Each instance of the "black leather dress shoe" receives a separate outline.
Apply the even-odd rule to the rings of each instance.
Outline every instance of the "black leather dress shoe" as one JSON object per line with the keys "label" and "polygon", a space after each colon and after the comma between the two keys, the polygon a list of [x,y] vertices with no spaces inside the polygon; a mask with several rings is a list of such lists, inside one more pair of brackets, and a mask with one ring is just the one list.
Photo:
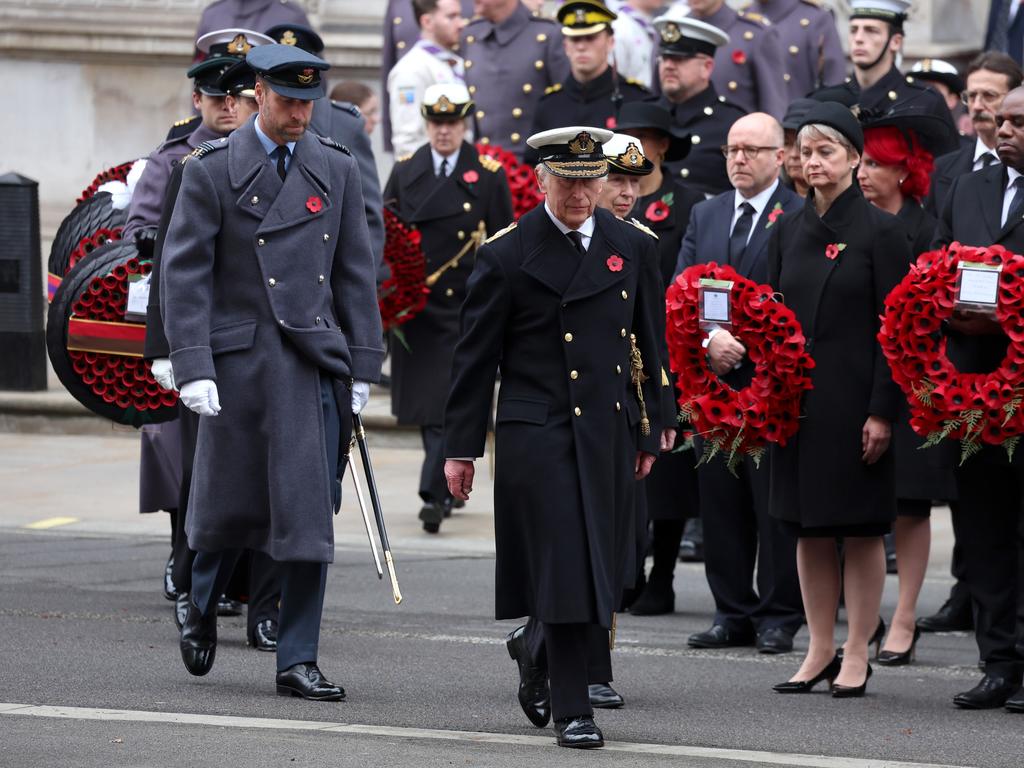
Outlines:
{"label": "black leather dress shoe", "polygon": [[525,714],[532,724],[539,728],[545,727],[551,720],[550,694],[546,670],[536,666],[529,653],[525,640],[525,626],[521,626],[508,635],[506,644],[510,657],[517,663],[520,679],[518,690],[518,700]]}
{"label": "black leather dress shoe", "polygon": [[435,534],[439,532],[440,525],[444,517],[444,512],[440,504],[429,502],[424,504],[419,513],[419,518],[422,522],[423,530],[428,533]]}
{"label": "black leather dress shoe", "polygon": [[1016,713],[1024,713],[1024,687],[1022,687],[1006,701],[1004,706],[1008,711]]}
{"label": "black leather dress shoe", "polygon": [[465,507],[465,501],[461,499],[456,499],[452,498],[452,507],[455,509],[461,509]]}
{"label": "black leather dress shoe", "polygon": [[607,683],[595,683],[588,685],[588,689],[591,706],[595,708],[610,709],[614,709],[621,708],[624,704],[624,698]]}
{"label": "black leather dress shoe", "polygon": [[768,654],[781,654],[791,652],[793,648],[793,636],[781,628],[769,628],[758,634],[756,642],[756,647],[759,653]]}
{"label": "black leather dress shoe", "polygon": [[252,647],[259,651],[270,652],[276,652],[278,646],[277,639],[278,626],[276,621],[269,619],[264,619],[257,623],[249,639]]}
{"label": "black leather dress shoe", "polygon": [[276,674],[276,690],[278,695],[283,696],[301,697],[308,700],[321,701],[343,701],[346,696],[344,689],[340,686],[332,683],[325,678],[315,663],[300,663]]}
{"label": "black leather dress shoe", "polygon": [[969,601],[955,601],[951,599],[946,601],[936,613],[930,616],[919,618],[916,622],[916,626],[923,632],[938,632],[971,631],[974,627],[972,609]]}
{"label": "black leather dress shoe", "polygon": [[1003,707],[1011,697],[1020,687],[1020,681],[1012,681],[1008,678],[993,676],[986,674],[977,686],[970,690],[956,695],[953,700],[956,706],[967,709],[990,709]]}
{"label": "black leather dress shoe", "polygon": [[175,600],[178,593],[172,578],[174,562],[173,553],[168,559],[165,566],[163,581],[163,594],[166,599],[171,600]]}
{"label": "black leather dress shoe", "polygon": [[688,645],[693,648],[704,648],[709,649],[748,646],[753,645],[755,640],[753,632],[740,633],[732,631],[723,625],[715,624],[709,630],[691,635],[688,639]]}
{"label": "black leather dress shoe", "polygon": [[178,594],[175,600],[174,611],[174,617],[175,623],[179,631],[182,629],[188,612],[188,607],[190,603],[190,594],[182,592]]}
{"label": "black leather dress shoe", "polygon": [[215,659],[217,640],[217,615],[214,610],[207,616],[203,616],[197,607],[190,600],[180,636],[180,652],[186,668],[192,675],[199,676],[206,675],[212,667]]}
{"label": "black leather dress shoe", "polygon": [[225,595],[222,595],[217,604],[217,615],[228,617],[241,615],[243,608],[242,602],[229,598]]}
{"label": "black leather dress shoe", "polygon": [[558,746],[563,747],[584,749],[604,747],[603,735],[591,716],[580,716],[573,718],[569,718],[556,721],[554,727]]}
{"label": "black leather dress shoe", "polygon": [[673,613],[675,608],[675,595],[671,583],[665,584],[665,582],[650,580],[643,590],[629,608],[630,613],[636,615],[661,615]]}

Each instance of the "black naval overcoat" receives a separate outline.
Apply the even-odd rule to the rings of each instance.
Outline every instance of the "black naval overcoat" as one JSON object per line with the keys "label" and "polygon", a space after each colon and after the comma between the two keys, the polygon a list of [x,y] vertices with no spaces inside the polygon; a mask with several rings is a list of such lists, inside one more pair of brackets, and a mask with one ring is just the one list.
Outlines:
{"label": "black naval overcoat", "polygon": [[[378,381],[383,354],[381,323],[376,298],[375,274],[356,162],[348,153],[307,132],[296,144],[286,179],[282,182],[254,130],[255,116],[202,157],[187,160],[163,248],[161,271],[162,312],[176,384],[214,378],[223,410],[216,417],[201,416],[186,528],[190,548],[200,552],[240,547],[259,550],[279,561],[333,562],[333,494],[338,467],[328,467],[320,379]],[[349,411],[347,402],[338,402],[342,415]]]}
{"label": "black naval overcoat", "polygon": [[[781,292],[802,326],[815,367],[810,373],[813,386],[804,396],[798,433],[784,447],[772,446],[770,456],[770,511],[773,516],[811,528],[885,525],[895,518],[893,451],[888,449],[872,466],[862,462],[862,427],[870,414],[895,422],[902,394],[894,382],[876,337],[886,296],[908,271],[911,255],[907,236],[899,219],[869,204],[854,184],[834,201],[822,219],[815,210],[813,194],[809,194],[801,211],[780,217],[774,226],[767,256],[769,283]],[[826,256],[827,246],[842,243],[847,246],[833,260]]]}
{"label": "black naval overcoat", "polygon": [[[661,364],[658,353],[664,333],[664,302],[657,272],[654,238],[602,209],[595,210],[595,232],[587,253],[580,257],[542,206],[522,216],[517,227],[482,247],[467,289],[445,420],[445,455],[450,458],[482,456],[496,371],[502,369],[496,420],[495,482],[496,614],[498,620],[528,615],[547,623],[596,623],[608,629],[619,599],[633,548],[634,463],[637,448],[656,454],[662,425],[658,407]],[[638,434],[639,406],[630,379],[629,333],[636,333],[646,375],[645,396],[651,427],[649,436]]]}
{"label": "black naval overcoat", "polygon": [[[482,224],[487,238],[513,221],[511,196],[505,173],[497,161],[478,155],[477,150],[467,142],[463,142],[454,168],[445,180],[438,179],[434,174],[430,145],[426,144],[407,159],[395,164],[385,190],[385,204],[405,222],[414,225],[421,234],[421,247],[426,260],[425,277],[431,275],[459,253]],[[459,311],[466,294],[466,285],[475,261],[475,250],[471,247],[456,265],[444,271],[430,289],[426,306],[418,315],[400,327],[405,344],[394,338],[391,345],[391,396],[392,412],[401,424],[424,425],[441,425],[449,386],[452,358],[459,333]]]}

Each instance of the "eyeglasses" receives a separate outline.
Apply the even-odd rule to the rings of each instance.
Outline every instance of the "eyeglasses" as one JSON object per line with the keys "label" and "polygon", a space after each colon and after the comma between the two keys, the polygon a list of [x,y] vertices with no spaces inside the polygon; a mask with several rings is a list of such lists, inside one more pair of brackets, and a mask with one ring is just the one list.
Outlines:
{"label": "eyeglasses", "polygon": [[996,92],[984,90],[982,91],[966,91],[961,93],[961,99],[962,103],[968,106],[977,98],[984,104],[991,104],[995,103],[1004,97],[1007,92]]}
{"label": "eyeglasses", "polygon": [[752,147],[728,145],[722,145],[720,149],[723,155],[728,159],[735,159],[741,152],[747,160],[755,160],[761,152],[779,150],[781,147],[771,146],[756,146]]}

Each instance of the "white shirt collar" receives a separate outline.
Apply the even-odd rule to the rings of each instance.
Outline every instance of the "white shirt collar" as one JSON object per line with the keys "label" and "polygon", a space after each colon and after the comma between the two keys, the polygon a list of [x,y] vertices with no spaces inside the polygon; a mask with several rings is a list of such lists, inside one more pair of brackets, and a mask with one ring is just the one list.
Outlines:
{"label": "white shirt collar", "polygon": [[447,175],[450,176],[454,169],[458,161],[461,147],[457,148],[453,153],[446,158],[440,154],[431,146],[431,151],[434,175],[437,176],[440,172],[441,165],[443,160],[447,159],[448,163],[447,168]]}
{"label": "white shirt collar", "polygon": [[1006,169],[1008,174],[1008,181],[1006,189],[1011,188],[1015,180],[1023,175],[1020,171],[1006,165]]}
{"label": "white shirt collar", "polygon": [[973,163],[977,163],[984,154],[991,154],[995,157],[997,162],[999,162],[998,156],[994,149],[988,148],[981,139],[979,136],[976,141],[973,159]]}
{"label": "white shirt collar", "polygon": [[734,191],[734,213],[738,213],[740,206],[745,202],[753,206],[755,211],[754,216],[756,220],[767,205],[769,200],[775,192],[779,184],[778,178],[767,188],[751,198],[744,198],[738,189]]}
{"label": "white shirt collar", "polygon": [[[584,246],[588,246],[587,239],[592,237],[595,225],[593,216],[591,216],[577,229],[584,238]],[[544,210],[552,221],[562,234],[566,234],[572,230],[568,227],[555,216],[548,205],[547,201],[544,202]]]}

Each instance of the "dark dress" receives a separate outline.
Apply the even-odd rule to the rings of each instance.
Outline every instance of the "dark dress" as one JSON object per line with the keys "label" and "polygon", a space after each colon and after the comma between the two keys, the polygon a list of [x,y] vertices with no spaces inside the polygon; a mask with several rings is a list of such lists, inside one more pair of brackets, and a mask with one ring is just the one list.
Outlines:
{"label": "dark dress", "polygon": [[[901,516],[930,516],[931,501],[955,499],[956,489],[953,471],[956,444],[947,440],[937,446],[922,450],[923,439],[912,430],[909,423],[909,407],[905,397],[900,402],[899,416],[893,426],[892,441],[896,467],[897,514]],[[937,226],[937,220],[913,199],[908,199],[897,215],[905,227],[914,258],[928,251]]]}
{"label": "dark dress", "polygon": [[[897,418],[902,394],[892,379],[876,337],[885,297],[906,272],[912,256],[905,231],[897,218],[870,205],[855,185],[849,186],[821,218],[815,210],[813,190],[799,215],[780,218],[769,244],[768,263],[769,282],[780,291],[800,322],[816,367],[811,372],[813,388],[804,394],[799,432],[783,447],[772,445],[770,461],[770,514],[793,524],[799,536],[877,536],[889,531],[896,512],[893,450],[888,450],[871,466],[862,461],[862,430],[868,416],[874,415],[892,422]],[[829,244],[846,244],[833,260],[825,255]]]}

